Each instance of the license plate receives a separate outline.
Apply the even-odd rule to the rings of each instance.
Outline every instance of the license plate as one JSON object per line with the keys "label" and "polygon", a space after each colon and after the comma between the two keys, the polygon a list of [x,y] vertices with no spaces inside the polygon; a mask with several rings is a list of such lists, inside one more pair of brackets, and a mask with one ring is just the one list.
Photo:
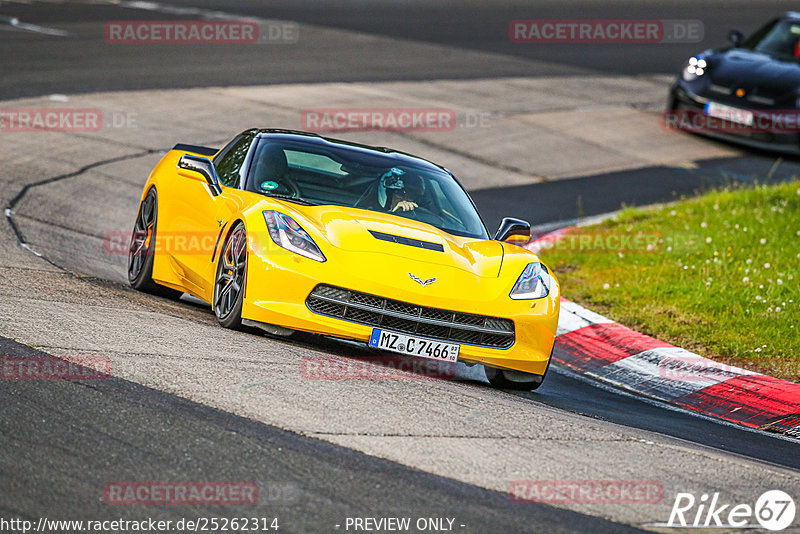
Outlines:
{"label": "license plate", "polygon": [[752,111],[732,107],[714,102],[706,102],[704,109],[706,115],[713,117],[748,126],[752,126],[754,122],[754,117]]}
{"label": "license plate", "polygon": [[456,362],[460,348],[459,344],[448,343],[420,337],[397,333],[377,328],[374,328],[369,342],[370,346],[381,349],[412,356],[416,356],[435,360]]}

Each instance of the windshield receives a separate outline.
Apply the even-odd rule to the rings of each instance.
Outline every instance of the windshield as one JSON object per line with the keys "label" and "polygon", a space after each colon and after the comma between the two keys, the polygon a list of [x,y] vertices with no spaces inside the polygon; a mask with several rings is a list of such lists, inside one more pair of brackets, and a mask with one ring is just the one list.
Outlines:
{"label": "windshield", "polygon": [[245,189],[262,194],[317,205],[336,205],[387,213],[429,224],[454,235],[487,239],[485,227],[467,194],[449,174],[422,160],[407,156],[389,155],[357,147],[288,139],[261,138],[258,143],[249,169]]}
{"label": "windshield", "polygon": [[797,60],[800,56],[800,23],[787,20],[776,20],[769,23],[757,31],[743,42],[741,48],[763,53],[785,60]]}

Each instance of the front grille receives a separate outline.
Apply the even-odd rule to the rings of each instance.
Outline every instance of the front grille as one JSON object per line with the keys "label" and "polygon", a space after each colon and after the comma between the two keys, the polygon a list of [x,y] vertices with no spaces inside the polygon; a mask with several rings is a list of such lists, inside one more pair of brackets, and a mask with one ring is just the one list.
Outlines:
{"label": "front grille", "polygon": [[[732,139],[736,138],[743,139],[765,143],[775,143],[781,145],[789,145],[792,147],[796,147],[797,134],[777,134],[773,132],[763,131],[751,131],[746,129],[740,130],[733,128],[720,128],[718,129],[709,127],[697,129],[688,128],[689,131],[698,131],[706,134],[719,136],[723,138]],[[704,105],[694,101],[685,96],[676,103],[676,110],[692,110],[704,114]],[[737,102],[733,102],[734,108]]]}
{"label": "front grille", "polygon": [[495,348],[507,348],[514,344],[515,338],[514,322],[509,319],[470,314],[422,306],[327,285],[318,285],[309,295],[306,301],[308,307],[312,312],[353,322],[400,332],[460,343]]}

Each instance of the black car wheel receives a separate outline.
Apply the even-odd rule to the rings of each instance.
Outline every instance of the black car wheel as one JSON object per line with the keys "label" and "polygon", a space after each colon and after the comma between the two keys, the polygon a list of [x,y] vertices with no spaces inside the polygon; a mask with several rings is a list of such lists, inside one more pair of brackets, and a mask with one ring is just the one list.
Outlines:
{"label": "black car wheel", "polygon": [[131,286],[135,289],[152,294],[174,299],[180,298],[182,292],[162,286],[153,281],[152,275],[156,243],[156,239],[158,203],[156,189],[152,187],[140,205],[130,243],[128,258],[128,279]]}
{"label": "black car wheel", "polygon": [[220,254],[215,280],[213,303],[214,311],[220,324],[225,328],[242,329],[242,309],[246,277],[247,257],[247,239],[244,224],[240,222],[233,226],[225,241]]}
{"label": "black car wheel", "polygon": [[544,381],[550,366],[552,359],[552,351],[543,375],[536,374],[505,370],[485,366],[485,371],[487,378],[492,386],[499,389],[530,391],[538,389]]}

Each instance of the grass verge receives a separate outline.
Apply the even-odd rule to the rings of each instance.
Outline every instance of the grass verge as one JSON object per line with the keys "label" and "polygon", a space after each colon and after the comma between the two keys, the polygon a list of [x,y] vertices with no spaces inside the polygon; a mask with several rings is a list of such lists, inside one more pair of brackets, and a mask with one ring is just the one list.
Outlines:
{"label": "grass verge", "polygon": [[557,272],[564,296],[631,328],[721,362],[800,382],[800,181],[783,184],[713,192],[700,197],[649,208],[625,209],[616,218],[598,225],[572,230],[564,239],[542,250],[539,255]]}

